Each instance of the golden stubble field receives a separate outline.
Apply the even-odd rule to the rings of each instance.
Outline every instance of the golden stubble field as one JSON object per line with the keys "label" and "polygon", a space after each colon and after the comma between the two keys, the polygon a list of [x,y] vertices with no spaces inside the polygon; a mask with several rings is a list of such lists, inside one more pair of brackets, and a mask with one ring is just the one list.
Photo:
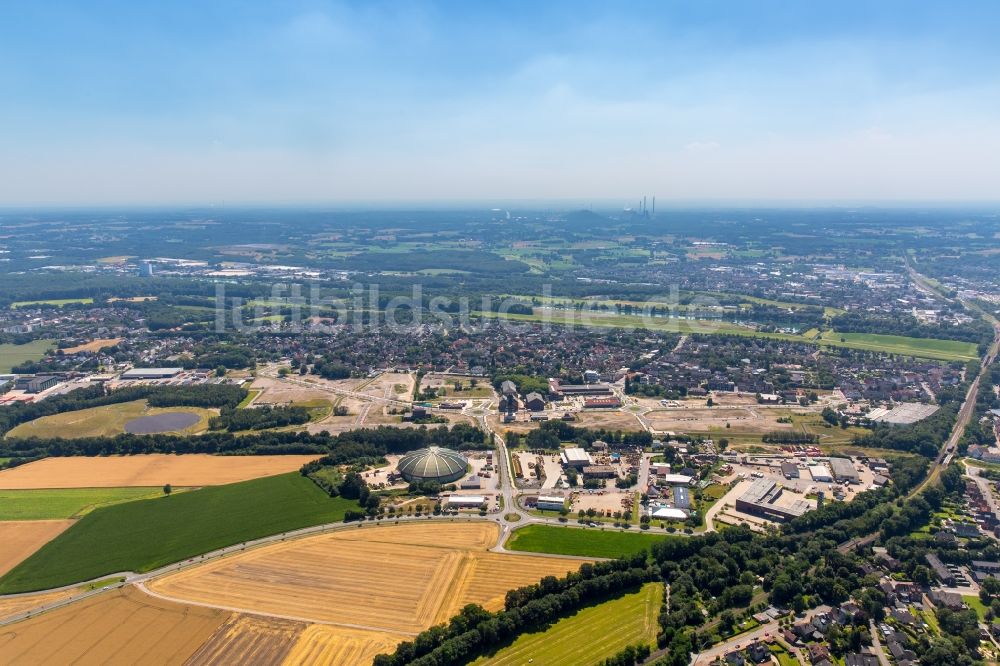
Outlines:
{"label": "golden stubble field", "polygon": [[274,545],[156,579],[147,585],[150,590],[167,598],[318,623],[326,623],[354,629],[414,634],[448,618],[467,603],[479,603],[494,611],[502,607],[506,590],[535,582],[547,575],[561,576],[581,565],[580,559],[489,553],[486,549],[495,543],[499,528],[492,523],[436,523],[368,528],[338,532]]}
{"label": "golden stubble field", "polygon": [[176,487],[220,485],[298,470],[305,463],[318,457],[314,455],[230,456],[215,456],[207,454],[145,454],[128,456],[84,457],[53,457],[0,471],[0,489],[154,487],[169,483]]}
{"label": "golden stubble field", "polygon": [[63,349],[64,354],[74,354],[82,352],[88,352],[95,353],[105,348],[114,347],[124,339],[122,338],[111,338],[107,339],[97,339],[83,344],[68,348]]}
{"label": "golden stubble field", "polygon": [[[506,590],[535,582],[547,575],[561,576],[583,564],[581,559],[488,553],[499,533],[493,523],[434,523],[347,530],[276,544],[176,573],[147,583],[148,591],[130,585],[0,628],[0,650],[5,663],[198,664],[245,663],[282,665],[360,666],[433,624],[444,622],[467,603],[479,603],[494,611],[502,607]],[[72,591],[0,599],[0,618],[66,598]]]}
{"label": "golden stubble field", "polygon": [[181,605],[153,598],[132,587],[105,593],[0,629],[0,654],[5,664],[134,664],[138,663],[183,664],[229,618],[230,613],[216,609]]}
{"label": "golden stubble field", "polygon": [[35,521],[0,521],[0,577],[42,546],[73,524],[73,520],[37,520]]}

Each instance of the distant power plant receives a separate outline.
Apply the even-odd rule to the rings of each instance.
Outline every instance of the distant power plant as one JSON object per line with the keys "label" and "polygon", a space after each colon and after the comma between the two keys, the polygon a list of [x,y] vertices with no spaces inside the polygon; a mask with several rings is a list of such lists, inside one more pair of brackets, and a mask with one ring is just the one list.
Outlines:
{"label": "distant power plant", "polygon": [[643,195],[642,199],[637,204],[635,208],[629,207],[623,208],[623,218],[636,217],[640,217],[648,219],[655,216],[655,195],[651,197],[651,206],[647,207],[647,196]]}
{"label": "distant power plant", "polygon": [[152,277],[154,273],[153,263],[147,261],[141,263],[140,268],[140,275],[144,277]]}

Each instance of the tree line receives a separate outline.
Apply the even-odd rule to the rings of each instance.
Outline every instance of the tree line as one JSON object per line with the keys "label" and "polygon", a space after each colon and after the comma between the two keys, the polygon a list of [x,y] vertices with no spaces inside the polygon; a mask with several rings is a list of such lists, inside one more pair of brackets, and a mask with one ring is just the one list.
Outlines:
{"label": "tree line", "polygon": [[213,430],[227,430],[231,432],[250,430],[259,430],[303,424],[310,420],[310,413],[305,407],[293,405],[285,406],[264,405],[248,409],[223,408],[220,415],[209,419],[209,428]]}
{"label": "tree line", "polygon": [[16,426],[45,416],[143,399],[147,399],[149,406],[164,407],[181,406],[235,408],[247,394],[246,390],[239,386],[224,384],[203,384],[176,386],[139,385],[110,390],[102,384],[96,384],[37,402],[17,403],[0,407],[0,436]]}

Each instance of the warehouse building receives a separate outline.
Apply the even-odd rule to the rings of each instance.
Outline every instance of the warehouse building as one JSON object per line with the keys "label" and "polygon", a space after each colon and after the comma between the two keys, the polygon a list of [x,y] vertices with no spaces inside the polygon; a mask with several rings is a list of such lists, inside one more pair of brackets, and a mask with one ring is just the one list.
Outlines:
{"label": "warehouse building", "polygon": [[793,462],[783,461],[785,462],[781,462],[781,469],[783,476],[787,479],[796,479],[800,477],[798,466]]}
{"label": "warehouse building", "polygon": [[541,510],[548,510],[561,511],[565,506],[565,498],[558,495],[539,495],[536,504],[537,508]]}
{"label": "warehouse building", "polygon": [[783,488],[771,479],[763,478],[753,482],[750,487],[743,495],[736,499],[735,506],[736,510],[779,522],[783,522],[802,515],[812,508],[808,501],[799,499],[788,502],[779,502],[783,493]]}
{"label": "warehouse building", "polygon": [[660,480],[667,485],[672,486],[689,486],[693,478],[694,477],[682,474],[664,474]]}
{"label": "warehouse building", "polygon": [[894,425],[909,425],[920,421],[932,415],[939,409],[938,405],[918,403],[900,403],[890,408],[882,407],[871,410],[866,416],[873,422]]}
{"label": "warehouse building", "polygon": [[183,368],[135,368],[122,373],[121,380],[138,380],[161,379],[173,378],[183,372]]}
{"label": "warehouse building", "polygon": [[37,375],[30,377],[21,377],[16,380],[14,388],[30,394],[40,393],[54,386],[59,383],[59,377],[52,375]]}
{"label": "warehouse building", "polygon": [[822,464],[816,464],[814,465],[809,465],[808,468],[811,476],[814,481],[821,482],[832,482],[833,480],[832,474],[827,466]]}
{"label": "warehouse building", "polygon": [[690,507],[690,501],[689,490],[687,486],[677,485],[672,488],[673,498],[673,503],[676,508],[687,509]]}
{"label": "warehouse building", "polygon": [[581,469],[592,464],[591,456],[583,449],[578,447],[571,447],[564,449],[561,453],[562,464],[569,467],[573,467]]}
{"label": "warehouse building", "polygon": [[660,507],[656,508],[651,512],[650,517],[654,519],[665,520],[685,520],[689,515],[683,510],[678,508],[666,507]]}
{"label": "warehouse building", "polygon": [[844,458],[830,458],[829,462],[834,478],[840,482],[847,482],[853,484],[860,483],[860,477],[856,469],[852,460]]}
{"label": "warehouse building", "polygon": [[447,498],[447,505],[449,508],[462,509],[477,509],[486,503],[486,498],[481,495],[452,495]]}
{"label": "warehouse building", "polygon": [[556,397],[579,395],[612,395],[612,390],[609,385],[597,383],[593,384],[581,384],[577,385],[567,384],[562,384],[557,378],[549,378],[549,393]]}

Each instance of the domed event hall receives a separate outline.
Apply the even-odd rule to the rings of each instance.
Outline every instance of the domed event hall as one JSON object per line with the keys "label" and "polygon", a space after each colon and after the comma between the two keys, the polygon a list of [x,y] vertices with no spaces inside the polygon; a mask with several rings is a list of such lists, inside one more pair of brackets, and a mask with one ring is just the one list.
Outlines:
{"label": "domed event hall", "polygon": [[465,476],[468,465],[466,458],[456,451],[442,447],[433,446],[428,448],[420,449],[410,452],[400,459],[397,469],[406,481],[412,482],[435,481],[439,483],[451,483]]}

